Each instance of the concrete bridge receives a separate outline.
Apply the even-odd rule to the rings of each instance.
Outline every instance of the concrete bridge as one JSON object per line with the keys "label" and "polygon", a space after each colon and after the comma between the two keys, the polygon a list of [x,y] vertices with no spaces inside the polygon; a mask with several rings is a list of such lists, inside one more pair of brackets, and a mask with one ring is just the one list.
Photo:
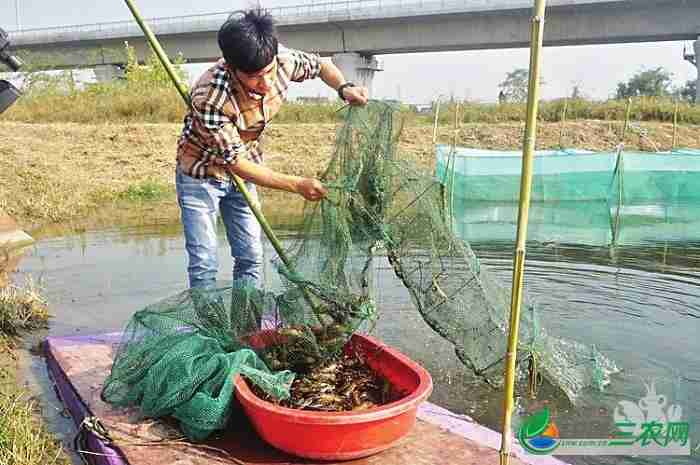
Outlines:
{"label": "concrete bridge", "polygon": [[[332,56],[350,79],[370,85],[373,74],[382,68],[374,55],[385,54],[527,47],[533,0],[345,0],[270,9],[276,19],[281,40],[289,46]],[[700,0],[549,0],[544,45],[551,46],[689,40],[695,40],[696,56],[700,56]],[[14,48],[51,56],[54,68],[83,67],[100,67],[104,73],[124,63],[123,43],[128,40],[142,60],[149,50],[135,21],[115,22],[9,32]],[[190,63],[214,61],[220,55],[215,34],[228,16],[228,12],[147,20],[170,56],[181,54]]]}

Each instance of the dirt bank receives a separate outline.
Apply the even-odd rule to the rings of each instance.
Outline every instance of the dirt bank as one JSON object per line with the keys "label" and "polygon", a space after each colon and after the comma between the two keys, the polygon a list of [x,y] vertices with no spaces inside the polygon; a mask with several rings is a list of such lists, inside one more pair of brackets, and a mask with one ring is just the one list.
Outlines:
{"label": "dirt bank", "polygon": [[[22,227],[30,229],[36,226],[75,220],[113,201],[136,196],[151,200],[157,199],[170,207],[154,209],[154,216],[177,217],[177,209],[173,202],[174,154],[176,140],[180,130],[180,124],[33,124],[0,122],[0,133],[4,135],[0,153],[5,168],[0,171],[0,208],[16,218]],[[269,127],[265,140],[268,167],[288,173],[305,176],[314,176],[321,172],[332,153],[335,136],[335,125],[318,125],[288,124]],[[537,148],[557,148],[562,141],[566,147],[596,150],[609,150],[618,143],[621,124],[604,121],[578,121],[565,124],[563,137],[560,137],[561,125],[557,123],[540,123]],[[495,149],[518,149],[521,144],[523,123],[486,124],[462,124],[457,135],[457,145],[466,147]],[[400,142],[401,155],[427,170],[432,170],[434,159],[432,139],[433,128],[429,126],[410,126],[404,128]],[[673,125],[662,123],[643,123],[641,127],[633,126],[625,141],[629,150],[667,150],[672,146]],[[700,148],[700,126],[680,126],[677,137],[677,147]],[[438,130],[439,142],[450,143],[453,137],[451,128],[444,126]],[[289,199],[289,193],[268,193],[265,197],[273,202],[277,199]],[[640,128],[647,133],[647,137],[639,136]]]}

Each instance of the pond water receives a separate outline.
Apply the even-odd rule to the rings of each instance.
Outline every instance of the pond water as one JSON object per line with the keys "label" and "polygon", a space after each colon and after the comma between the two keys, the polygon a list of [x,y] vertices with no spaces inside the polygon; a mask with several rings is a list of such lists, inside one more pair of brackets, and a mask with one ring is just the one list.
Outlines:
{"label": "pond water", "polygon": [[[659,226],[658,214],[646,221],[638,214],[627,224],[645,228],[645,234],[632,236],[617,235],[618,245],[610,247],[607,234],[599,231],[582,241],[581,229],[556,222],[556,236],[545,222],[533,229],[539,241],[528,245],[525,285],[528,294],[539,306],[541,322],[553,335],[593,345],[624,369],[603,392],[587,391],[577,409],[544,387],[537,400],[518,397],[518,414],[524,414],[546,404],[551,409],[563,438],[605,438],[612,432],[612,412],[620,399],[636,402],[646,394],[645,383],[654,382],[657,392],[666,396],[668,403],[682,406],[684,420],[689,420],[693,448],[700,438],[700,339],[700,229],[668,237],[668,227],[655,236],[650,228]],[[20,264],[20,273],[30,274],[44,286],[53,316],[47,334],[57,336],[119,331],[135,311],[186,288],[186,254],[178,224],[151,226],[125,226],[41,239]],[[499,430],[502,394],[474,378],[458,361],[451,346],[429,329],[411,304],[407,292],[394,280],[390,280],[391,269],[378,269],[380,284],[384,274],[392,285],[377,286],[381,315],[375,335],[425,366],[432,374],[436,385],[431,401]],[[510,288],[514,228],[512,218],[502,219],[503,206],[471,205],[457,209],[456,231],[470,240],[485,269],[493,273],[504,286]],[[580,457],[563,457],[574,464],[697,464],[697,457]],[[39,395],[51,398],[42,359],[27,355],[27,378]],[[70,425],[57,414],[56,399],[47,403],[46,414],[53,429],[70,436]],[[231,279],[231,261],[222,231],[220,280]],[[268,264],[265,269],[266,279],[272,279],[273,268]],[[265,256],[272,259],[273,253],[268,243]]]}

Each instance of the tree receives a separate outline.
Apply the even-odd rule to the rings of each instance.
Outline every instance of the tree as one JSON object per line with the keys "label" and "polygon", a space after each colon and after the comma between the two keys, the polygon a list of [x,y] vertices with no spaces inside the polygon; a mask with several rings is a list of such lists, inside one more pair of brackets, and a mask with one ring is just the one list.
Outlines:
{"label": "tree", "polygon": [[[505,80],[499,84],[498,88],[501,88],[505,96],[506,101],[521,103],[527,101],[527,96],[529,84],[529,70],[524,68],[518,68],[506,74]],[[544,84],[544,80],[540,80],[540,84]]]}
{"label": "tree", "polygon": [[624,99],[629,97],[648,96],[667,96],[671,94],[672,74],[661,66],[656,68],[640,71],[626,82],[619,82],[617,87],[616,96],[619,99]]}
{"label": "tree", "polygon": [[23,63],[22,68],[17,72],[13,74],[12,79],[19,89],[26,94],[35,91],[48,91],[67,92],[75,89],[75,83],[73,78],[72,71],[52,71],[50,70],[64,65],[60,54],[50,54],[32,53],[24,51],[18,51],[17,55]]}
{"label": "tree", "polygon": [[575,84],[572,89],[571,96],[570,98],[575,100],[583,98],[583,93],[579,84]]}
{"label": "tree", "polygon": [[[126,81],[130,84],[136,84],[145,87],[156,87],[165,88],[173,86],[170,76],[160,62],[156,54],[152,50],[145,64],[141,65],[138,61],[134,47],[125,42],[127,60],[125,72]],[[172,63],[176,74],[181,81],[186,82],[187,78],[185,70],[181,67],[185,62],[184,57],[180,53]]]}
{"label": "tree", "polygon": [[678,88],[674,93],[675,97],[679,98],[680,100],[692,103],[696,101],[697,84],[697,80],[688,80],[684,86]]}

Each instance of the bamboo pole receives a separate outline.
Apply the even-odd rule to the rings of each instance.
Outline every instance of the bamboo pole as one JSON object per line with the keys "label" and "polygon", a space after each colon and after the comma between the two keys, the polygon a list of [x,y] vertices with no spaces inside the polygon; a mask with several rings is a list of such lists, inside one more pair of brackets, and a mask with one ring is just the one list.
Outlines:
{"label": "bamboo pole", "polygon": [[171,79],[173,83],[188,107],[191,107],[191,103],[188,90],[186,86],[180,80],[166,53],[165,53],[160,44],[148,25],[144,21],[140,14],[131,0],[125,0],[127,5],[150,45]]}
{"label": "bamboo pole", "polygon": [[679,103],[677,99],[675,103],[673,122],[673,131],[672,142],[671,151],[672,153],[675,149],[677,142],[677,119],[679,108]]}
{"label": "bamboo pole", "polygon": [[539,89],[541,61],[541,54],[543,43],[545,8],[546,0],[536,0],[531,25],[531,35],[529,81],[526,127],[523,146],[523,155],[516,246],[513,264],[514,268],[512,288],[508,345],[506,357],[504,396],[504,406],[500,455],[500,465],[509,465],[512,443],[512,417],[514,402],[514,390],[521,304],[524,273],[525,249],[532,179],[533,157],[535,148],[539,97]]}
{"label": "bamboo pole", "polygon": [[[144,21],[132,0],[125,0],[127,5],[159,60],[166,70],[174,85],[189,108],[193,109],[188,90],[186,86],[180,80],[172,64],[155,36],[148,25]],[[289,271],[294,271],[294,267],[292,263],[265,217],[257,202],[253,198],[245,185],[244,181],[238,176],[231,173],[232,178],[253,213],[260,224],[268,239]],[[317,309],[306,288],[302,288],[305,298],[316,314]]]}

